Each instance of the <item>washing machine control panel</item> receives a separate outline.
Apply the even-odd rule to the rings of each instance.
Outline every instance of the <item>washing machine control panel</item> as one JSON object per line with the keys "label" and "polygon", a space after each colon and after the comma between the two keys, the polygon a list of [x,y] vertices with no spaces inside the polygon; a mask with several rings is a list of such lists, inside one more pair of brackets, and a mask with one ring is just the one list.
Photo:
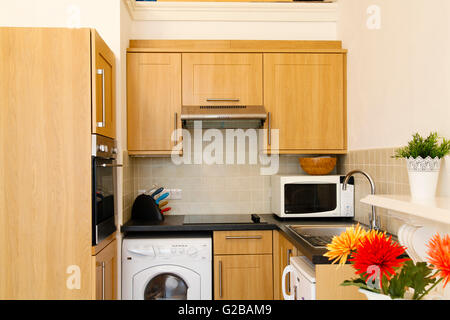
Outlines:
{"label": "washing machine control panel", "polygon": [[133,246],[128,248],[129,253],[142,257],[151,258],[162,258],[166,259],[181,258],[200,260],[210,259],[211,255],[210,248],[208,245],[197,245],[175,244],[168,244],[170,245],[137,246]]}

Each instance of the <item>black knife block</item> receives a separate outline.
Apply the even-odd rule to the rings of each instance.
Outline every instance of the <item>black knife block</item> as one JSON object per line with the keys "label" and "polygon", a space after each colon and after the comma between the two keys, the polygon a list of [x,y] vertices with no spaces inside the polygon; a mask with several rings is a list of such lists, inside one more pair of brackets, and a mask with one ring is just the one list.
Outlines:
{"label": "black knife block", "polygon": [[141,220],[159,222],[164,221],[164,217],[159,207],[154,199],[150,195],[140,194],[135,200],[133,204],[132,211],[132,220]]}

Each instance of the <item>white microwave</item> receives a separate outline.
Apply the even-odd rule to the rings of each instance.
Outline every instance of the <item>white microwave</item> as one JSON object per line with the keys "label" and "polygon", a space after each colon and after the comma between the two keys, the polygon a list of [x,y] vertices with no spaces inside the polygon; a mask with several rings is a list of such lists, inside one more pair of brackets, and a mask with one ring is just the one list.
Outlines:
{"label": "white microwave", "polygon": [[343,189],[344,176],[333,175],[327,176],[286,176],[276,175],[272,177],[272,212],[282,218],[319,218],[342,217],[354,217],[354,178],[351,177],[345,191]]}

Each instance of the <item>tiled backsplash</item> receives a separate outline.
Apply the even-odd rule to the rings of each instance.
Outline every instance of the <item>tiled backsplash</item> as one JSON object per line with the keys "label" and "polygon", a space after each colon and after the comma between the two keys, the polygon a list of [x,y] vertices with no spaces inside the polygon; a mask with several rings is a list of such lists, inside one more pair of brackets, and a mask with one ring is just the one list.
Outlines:
{"label": "tiled backsplash", "polygon": [[[339,157],[337,171],[341,174],[346,174],[352,170],[359,169],[368,173],[374,180],[377,194],[410,194],[408,177],[405,160],[403,159],[396,159],[392,157],[395,152],[395,148],[388,148],[386,149],[376,149],[352,151],[345,155]],[[358,174],[355,177],[355,207],[356,219],[361,222],[367,224],[369,223],[369,215],[371,212],[371,206],[361,203],[360,200],[371,192],[368,180],[363,176]],[[376,208],[380,218],[381,227],[391,233],[396,234],[399,227],[402,223],[394,218],[385,215],[386,211],[380,208]]]}
{"label": "tiled backsplash", "polygon": [[[182,200],[169,200],[169,206],[173,208],[171,214],[232,214],[271,213],[271,183],[270,176],[260,176],[260,165],[173,165],[171,158],[133,158],[124,153],[124,187],[123,222],[130,220],[133,201],[141,190],[149,190],[155,183],[170,189],[182,189]],[[345,155],[338,157],[337,173],[344,174],[355,169],[360,169],[369,173],[374,179],[378,194],[409,194],[409,186],[405,160],[391,158],[394,153],[393,147],[388,149],[379,149],[352,151]],[[370,193],[370,186],[366,178],[361,175],[355,175],[355,209],[357,220],[368,225],[371,206],[360,203],[360,199]],[[298,162],[298,156],[280,156],[280,165],[279,174],[305,174]],[[380,218],[382,227],[395,234],[401,222],[382,214]],[[377,212],[384,213],[383,209],[377,208]]]}
{"label": "tiled backsplash", "polygon": [[[151,189],[154,183],[170,189],[182,189],[182,200],[170,200],[169,205],[172,209],[171,214],[238,214],[261,213],[271,213],[271,204],[270,200],[271,190],[270,176],[260,176],[260,165],[237,165],[173,165],[171,158],[133,158],[129,157],[124,166],[124,219],[125,223],[130,217],[132,204],[139,191]],[[299,165],[298,156],[280,156],[279,174],[305,174]],[[132,177],[128,181],[127,176]]]}

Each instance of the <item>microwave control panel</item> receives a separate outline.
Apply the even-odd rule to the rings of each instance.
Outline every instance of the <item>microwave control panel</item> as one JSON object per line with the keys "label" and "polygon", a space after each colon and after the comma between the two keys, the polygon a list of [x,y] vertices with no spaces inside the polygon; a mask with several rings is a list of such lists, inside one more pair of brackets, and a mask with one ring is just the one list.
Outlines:
{"label": "microwave control panel", "polygon": [[348,217],[354,217],[354,186],[353,184],[349,184],[348,183],[346,191],[341,189],[341,216]]}

